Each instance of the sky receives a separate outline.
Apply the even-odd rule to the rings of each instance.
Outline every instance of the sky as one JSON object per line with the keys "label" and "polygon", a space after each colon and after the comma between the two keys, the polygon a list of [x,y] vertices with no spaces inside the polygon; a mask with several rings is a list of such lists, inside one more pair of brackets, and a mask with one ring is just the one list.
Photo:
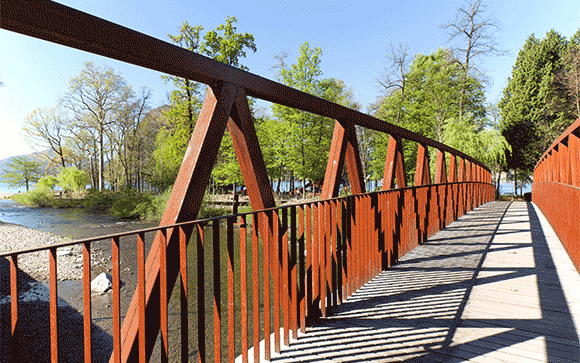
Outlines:
{"label": "sky", "polygon": [[[320,47],[322,51],[321,66],[324,78],[340,78],[353,91],[355,99],[365,110],[382,94],[377,81],[387,65],[385,58],[388,44],[408,43],[410,54],[429,54],[441,47],[449,46],[447,32],[440,25],[454,19],[457,9],[466,3],[462,0],[352,1],[196,1],[64,0],[59,2],[63,4],[165,41],[170,41],[166,34],[177,35],[179,27],[186,19],[190,25],[201,25],[205,31],[214,29],[225,22],[228,15],[238,18],[237,31],[254,35],[257,52],[248,51],[246,58],[240,61],[251,72],[276,81],[276,70],[271,68],[276,62],[274,56],[286,51],[289,55],[287,63],[295,63],[301,44],[308,42],[311,48]],[[86,61],[111,67],[121,74],[137,93],[144,86],[152,91],[151,108],[168,104],[168,95],[174,87],[161,81],[161,73],[0,29],[0,81],[4,83],[0,90],[0,159],[33,152],[33,148],[25,142],[21,132],[26,116],[36,109],[55,107],[68,90],[70,79],[79,75]],[[580,2],[576,0],[483,0],[487,10],[484,14],[503,25],[496,35],[498,45],[508,53],[504,56],[481,59],[480,65],[490,81],[485,89],[488,102],[496,102],[500,100],[519,50],[531,34],[542,39],[550,28],[569,38],[580,28]]]}

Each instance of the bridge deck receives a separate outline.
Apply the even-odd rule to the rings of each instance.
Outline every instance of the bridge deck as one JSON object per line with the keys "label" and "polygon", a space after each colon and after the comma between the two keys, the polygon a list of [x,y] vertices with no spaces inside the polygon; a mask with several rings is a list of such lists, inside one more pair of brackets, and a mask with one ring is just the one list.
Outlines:
{"label": "bridge deck", "polygon": [[530,203],[492,202],[472,211],[433,236],[428,242],[406,255],[395,268],[384,272],[370,282],[348,301],[333,312],[333,316],[322,321],[272,357],[274,362],[388,362],[392,361],[445,362],[471,361],[478,362],[580,362],[579,328],[580,321],[580,278],[554,232],[537,207]]}

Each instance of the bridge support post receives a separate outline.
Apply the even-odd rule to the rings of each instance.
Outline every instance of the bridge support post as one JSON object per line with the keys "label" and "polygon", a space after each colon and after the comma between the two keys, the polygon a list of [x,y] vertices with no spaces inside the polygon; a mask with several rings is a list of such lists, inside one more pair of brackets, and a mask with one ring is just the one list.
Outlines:
{"label": "bridge support post", "polygon": [[338,119],[335,123],[332,141],[322,190],[321,199],[330,199],[338,196],[340,184],[340,179],[345,161],[347,166],[352,194],[361,194],[365,192],[365,188],[362,170],[362,166],[354,124],[346,119],[339,123]]}
{"label": "bridge support post", "polygon": [[[167,225],[195,219],[198,213],[221,142],[226,126],[229,129],[248,190],[252,206],[256,209],[273,208],[275,204],[259,145],[247,103],[245,92],[242,87],[226,83],[220,87],[208,88],[206,97],[164,214],[160,224]],[[161,243],[166,243],[168,259],[179,255],[179,232],[168,232],[166,238],[157,233],[146,262],[146,316],[158,315],[160,308],[160,253]],[[131,301],[122,329],[122,362],[137,360],[138,348],[137,334],[144,333],[139,331],[138,297],[136,292]],[[160,321],[151,318],[146,325],[145,344],[146,356],[150,358],[160,326]],[[179,272],[180,264],[167,264],[167,286],[174,286]],[[261,223],[260,233],[265,237],[273,233],[272,223]],[[172,288],[167,291],[170,296]]]}
{"label": "bridge support post", "polygon": [[395,184],[395,176],[396,180],[397,188],[402,188],[406,187],[406,180],[404,168],[404,161],[401,138],[396,136],[389,135],[388,149],[382,186],[382,190],[386,190],[394,188]]}

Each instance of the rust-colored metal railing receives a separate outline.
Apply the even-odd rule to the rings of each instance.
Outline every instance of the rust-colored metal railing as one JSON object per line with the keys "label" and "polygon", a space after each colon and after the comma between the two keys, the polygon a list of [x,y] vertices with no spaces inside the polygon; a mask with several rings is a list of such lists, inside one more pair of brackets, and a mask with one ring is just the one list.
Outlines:
{"label": "rust-colored metal railing", "polygon": [[580,272],[580,244],[577,239],[580,234],[580,225],[575,218],[580,208],[580,119],[578,119],[558,138],[542,156],[535,167],[532,189],[532,200],[542,211],[554,229],[578,271]]}
{"label": "rust-colored metal railing", "polygon": [[[160,331],[162,350],[168,352],[167,321],[165,315],[169,293],[178,281],[183,281],[185,262],[167,263],[181,258],[190,238],[182,223],[190,223],[191,232],[197,228],[197,249],[206,256],[204,232],[201,222],[192,222],[197,216],[226,127],[229,131],[253,209],[272,214],[268,223],[257,220],[258,228],[252,228],[252,244],[254,237],[267,247],[262,259],[272,263],[264,277],[267,281],[272,273],[272,285],[263,283],[263,291],[280,291],[279,269],[285,267],[274,262],[271,242],[288,235],[283,215],[295,215],[286,208],[277,210],[247,100],[251,96],[336,120],[320,202],[299,209],[297,213],[304,218],[304,230],[289,229],[305,241],[318,241],[311,254],[306,253],[306,262],[311,268],[310,280],[299,286],[312,287],[312,300],[305,295],[306,318],[300,324],[315,316],[308,307],[315,306],[322,316],[337,298],[334,286],[323,288],[319,283],[337,271],[326,253],[333,244],[320,244],[319,240],[329,241],[341,231],[336,223],[344,223],[356,232],[351,242],[353,250],[336,250],[336,255],[346,259],[346,285],[336,284],[347,290],[347,296],[379,270],[377,266],[387,267],[402,254],[450,221],[491,198],[490,170],[478,161],[451,147],[373,117],[213,60],[135,31],[51,1],[1,0],[0,28],[9,30],[202,83],[209,86],[188,148],[163,217],[150,247],[143,271],[146,276],[133,296],[120,330],[115,317],[113,362],[143,360],[149,358]],[[366,195],[355,126],[373,129],[390,135],[383,182],[383,193]],[[417,143],[418,149],[414,187],[407,188],[402,147],[403,140]],[[343,166],[346,165],[353,194],[345,212],[355,220],[346,221],[342,209],[333,198],[338,196]],[[382,228],[396,228],[398,234],[393,235],[396,252],[386,259],[371,248],[381,237]],[[431,183],[428,152],[430,148],[437,153],[435,184]],[[276,335],[280,314],[264,316],[264,327],[269,333],[271,317]],[[120,241],[113,239],[112,253],[115,260]],[[204,277],[204,263],[197,263],[198,278]],[[206,317],[203,312],[196,317],[203,328]],[[201,357],[207,354],[202,343],[196,353]],[[382,208],[379,228],[376,217],[378,208]],[[278,306],[280,295],[274,294],[273,306]],[[233,230],[231,219],[226,219],[228,232]],[[198,330],[200,340],[208,331]],[[212,319],[221,320],[223,315],[219,312]],[[13,259],[12,268],[17,270],[17,259]],[[382,195],[397,195],[391,201]],[[1,255],[12,259],[17,253]],[[233,274],[231,269],[218,276]],[[56,283],[50,288],[56,295]],[[438,215],[431,211],[436,204]],[[113,307],[120,302],[114,297]],[[289,246],[282,242],[282,251]],[[243,248],[236,242],[233,248]],[[18,323],[14,323],[16,337]],[[229,251],[231,238],[227,237]],[[271,314],[266,308],[262,314]],[[214,337],[219,342],[221,334]]]}
{"label": "rust-colored metal railing", "polygon": [[[249,213],[176,224],[0,254],[0,259],[8,259],[10,266],[10,343],[3,345],[11,350],[2,356],[12,361],[39,356],[33,347],[18,344],[21,331],[31,332],[18,323],[22,313],[18,296],[19,285],[18,260],[28,253],[40,252],[49,254],[50,332],[35,332],[41,341],[43,333],[50,342],[50,349],[40,358],[54,362],[80,358],[81,354],[88,363],[93,359],[92,319],[91,272],[91,246],[99,241],[110,240],[112,254],[112,361],[121,361],[121,317],[127,313],[121,309],[121,287],[120,250],[137,249],[137,281],[134,292],[138,297],[139,332],[147,332],[147,324],[157,320],[160,327],[159,353],[162,361],[189,361],[192,354],[199,362],[227,360],[232,363],[239,354],[246,363],[252,351],[255,363],[260,360],[260,341],[264,340],[263,356],[269,359],[272,350],[280,352],[281,344],[289,345],[300,329],[304,334],[309,323],[328,314],[361,287],[431,235],[470,210],[495,198],[492,184],[479,182],[454,182],[396,189],[281,207]],[[65,325],[58,306],[57,249],[81,244],[83,253],[83,322],[82,337],[69,333],[75,329],[68,320]],[[145,270],[146,235],[153,239],[152,233],[164,240],[171,232],[179,235],[179,258],[169,258],[166,242],[160,245],[160,314],[146,317],[146,283],[151,277]],[[180,302],[168,308],[172,292],[167,280],[167,264],[176,264],[179,271],[179,293],[172,296]],[[138,360],[145,363],[150,357],[144,334],[138,336]],[[80,350],[64,353],[60,351],[64,335]],[[271,226],[274,234],[266,236],[267,242],[259,235],[260,224]],[[179,316],[173,327],[168,324],[168,313]],[[269,342],[274,334],[274,346]]]}

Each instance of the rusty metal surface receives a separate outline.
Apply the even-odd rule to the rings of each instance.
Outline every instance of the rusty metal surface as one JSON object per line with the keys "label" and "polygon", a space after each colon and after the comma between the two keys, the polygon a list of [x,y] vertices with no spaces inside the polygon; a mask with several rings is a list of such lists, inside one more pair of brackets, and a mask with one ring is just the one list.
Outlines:
{"label": "rusty metal surface", "polygon": [[565,248],[576,268],[580,273],[580,246],[578,239],[580,228],[575,218],[580,207],[580,144],[578,138],[580,131],[580,119],[578,119],[555,141],[539,160],[534,171],[534,182],[532,186],[532,200],[542,211],[558,236]]}
{"label": "rusty metal surface", "polygon": [[406,187],[406,179],[404,169],[404,160],[402,147],[402,143],[400,137],[389,135],[389,141],[386,161],[385,164],[385,170],[383,180],[382,189],[385,190],[392,189],[394,186],[395,176],[397,180],[397,187],[402,188]]}

